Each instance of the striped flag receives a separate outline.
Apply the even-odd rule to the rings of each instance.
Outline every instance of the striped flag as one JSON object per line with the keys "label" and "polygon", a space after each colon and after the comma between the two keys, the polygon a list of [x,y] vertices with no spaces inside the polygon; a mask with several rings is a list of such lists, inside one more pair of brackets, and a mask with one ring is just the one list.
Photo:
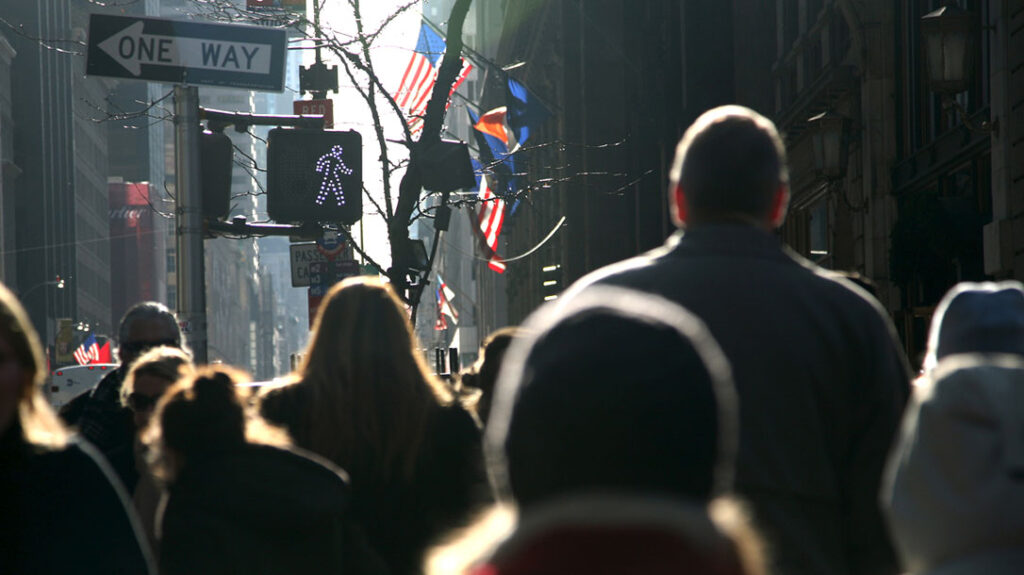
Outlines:
{"label": "striped flag", "polygon": [[[396,102],[408,118],[407,122],[413,135],[419,134],[423,126],[423,119],[430,96],[437,78],[438,71],[446,46],[445,40],[423,21],[416,48],[403,75],[400,85],[394,96]],[[449,93],[449,98],[467,77],[472,68],[468,61],[462,58],[462,67]],[[446,102],[446,109],[451,102]]]}
{"label": "striped flag", "polygon": [[458,314],[451,302],[455,298],[455,293],[447,285],[439,274],[437,275],[438,285],[436,292],[438,311],[438,319],[435,329],[443,329],[447,327],[447,323],[445,316],[450,317],[453,323],[458,323]]}
{"label": "striped flag", "polygon": [[499,274],[504,272],[506,268],[504,261],[497,253],[497,245],[505,215],[505,201],[500,197],[495,195],[488,185],[487,176],[482,176],[478,198],[480,202],[480,210],[478,218],[478,225],[481,232],[484,244],[488,249],[490,256],[488,267]]}
{"label": "striped flag", "polygon": [[98,343],[94,335],[91,333],[73,353],[74,359],[81,365],[98,362],[99,358],[99,348]]}

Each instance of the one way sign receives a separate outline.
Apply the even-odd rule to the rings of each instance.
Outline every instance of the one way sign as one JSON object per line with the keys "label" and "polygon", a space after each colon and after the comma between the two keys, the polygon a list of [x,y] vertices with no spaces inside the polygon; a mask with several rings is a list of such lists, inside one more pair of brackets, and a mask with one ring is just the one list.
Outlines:
{"label": "one way sign", "polygon": [[90,18],[86,74],[174,83],[226,86],[258,90],[283,91],[286,40],[286,31],[259,27],[92,14]]}

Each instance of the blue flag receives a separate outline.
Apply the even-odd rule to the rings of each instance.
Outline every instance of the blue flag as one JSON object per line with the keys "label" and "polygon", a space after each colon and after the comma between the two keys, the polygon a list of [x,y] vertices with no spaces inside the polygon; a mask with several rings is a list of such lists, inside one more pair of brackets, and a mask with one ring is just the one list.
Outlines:
{"label": "blue flag", "polygon": [[529,93],[526,87],[509,76],[507,84],[507,98],[508,122],[515,136],[516,140],[520,146],[530,137],[531,127],[534,131],[549,118],[553,115],[536,97]]}

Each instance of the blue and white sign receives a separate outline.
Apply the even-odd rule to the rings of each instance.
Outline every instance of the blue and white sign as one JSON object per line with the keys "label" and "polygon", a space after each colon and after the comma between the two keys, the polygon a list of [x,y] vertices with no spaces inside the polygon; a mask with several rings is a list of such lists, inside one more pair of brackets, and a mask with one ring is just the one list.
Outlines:
{"label": "blue and white sign", "polygon": [[92,14],[90,18],[86,73],[94,75],[196,85],[214,85],[258,90],[283,91],[287,40],[285,31],[249,26]]}

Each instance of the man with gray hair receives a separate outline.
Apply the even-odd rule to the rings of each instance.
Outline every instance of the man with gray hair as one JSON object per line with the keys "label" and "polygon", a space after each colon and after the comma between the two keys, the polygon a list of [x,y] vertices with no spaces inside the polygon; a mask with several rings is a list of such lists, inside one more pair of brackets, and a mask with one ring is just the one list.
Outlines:
{"label": "man with gray hair", "polygon": [[148,349],[160,346],[168,346],[188,350],[176,318],[166,306],[157,302],[141,302],[130,308],[121,320],[118,333],[118,356],[122,365],[102,379],[95,388],[74,399],[61,410],[61,417],[70,425],[75,426],[83,437],[103,452],[121,479],[130,494],[134,488],[137,478],[133,455],[134,424],[131,411],[120,403],[120,393],[123,380],[135,360]]}
{"label": "man with gray hair", "polygon": [[669,191],[670,212],[680,230],[656,251],[601,269],[581,279],[560,299],[568,301],[594,284],[626,286],[659,294],[684,306],[703,320],[731,362],[740,403],[740,436],[735,489],[750,502],[756,523],[767,539],[774,574],[884,574],[900,572],[878,506],[880,476],[909,392],[910,370],[891,323],[880,304],[849,280],[811,264],[781,244],[774,232],[783,223],[790,195],[784,146],[772,122],[746,107],[726,106],[707,111],[686,131],[676,151]]}

